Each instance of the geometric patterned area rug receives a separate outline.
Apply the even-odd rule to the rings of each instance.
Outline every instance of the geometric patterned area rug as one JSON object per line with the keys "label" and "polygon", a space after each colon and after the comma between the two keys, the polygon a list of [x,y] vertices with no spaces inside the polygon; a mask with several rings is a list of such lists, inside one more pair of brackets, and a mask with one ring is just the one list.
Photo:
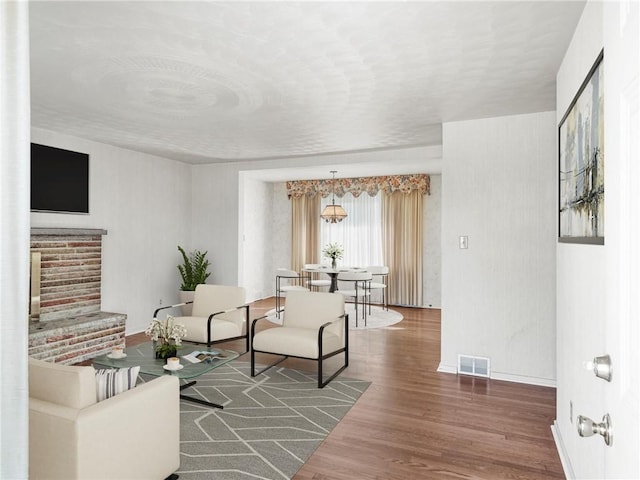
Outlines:
{"label": "geometric patterned area rug", "polygon": [[317,378],[312,374],[276,366],[252,379],[250,375],[250,363],[235,361],[196,378],[197,384],[183,393],[223,405],[225,409],[210,408],[181,400],[181,465],[177,473],[181,480],[212,479],[221,480],[259,479],[270,480],[284,480],[292,478],[310,456],[354,404],[371,383],[339,376],[322,389],[317,389]]}

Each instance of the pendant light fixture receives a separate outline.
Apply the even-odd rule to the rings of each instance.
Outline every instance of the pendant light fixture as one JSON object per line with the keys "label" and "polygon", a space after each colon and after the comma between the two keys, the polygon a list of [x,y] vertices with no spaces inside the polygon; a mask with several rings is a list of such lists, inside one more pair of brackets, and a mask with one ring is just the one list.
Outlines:
{"label": "pendant light fixture", "polygon": [[321,218],[325,220],[328,223],[336,223],[340,222],[348,216],[346,212],[341,205],[335,205],[335,174],[338,171],[330,171],[333,175],[332,186],[332,201],[331,205],[326,206],[321,214]]}

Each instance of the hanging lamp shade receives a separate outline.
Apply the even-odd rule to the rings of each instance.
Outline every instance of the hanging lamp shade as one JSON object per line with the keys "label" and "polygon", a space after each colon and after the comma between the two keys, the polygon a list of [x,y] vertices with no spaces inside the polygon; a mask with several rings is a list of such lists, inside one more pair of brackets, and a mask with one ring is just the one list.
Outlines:
{"label": "hanging lamp shade", "polygon": [[340,222],[347,217],[347,213],[341,205],[335,205],[335,175],[336,171],[330,171],[333,175],[332,188],[332,203],[324,208],[321,214],[321,218],[325,220],[328,223],[336,223]]}
{"label": "hanging lamp shade", "polygon": [[346,212],[341,205],[330,204],[326,206],[321,214],[321,218],[325,220],[328,223],[337,223],[341,221],[348,216]]}

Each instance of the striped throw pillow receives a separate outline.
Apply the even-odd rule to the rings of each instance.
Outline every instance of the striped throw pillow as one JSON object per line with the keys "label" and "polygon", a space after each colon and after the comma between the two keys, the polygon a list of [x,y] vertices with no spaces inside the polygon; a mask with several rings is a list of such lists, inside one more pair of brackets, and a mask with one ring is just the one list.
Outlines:
{"label": "striped throw pillow", "polygon": [[140,368],[140,366],[118,369],[99,369],[95,371],[96,381],[97,401],[99,402],[135,387]]}

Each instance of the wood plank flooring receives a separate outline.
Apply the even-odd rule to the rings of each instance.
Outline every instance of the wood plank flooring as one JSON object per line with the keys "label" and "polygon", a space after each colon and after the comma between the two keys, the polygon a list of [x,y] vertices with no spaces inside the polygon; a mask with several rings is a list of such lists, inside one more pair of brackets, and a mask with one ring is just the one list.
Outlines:
{"label": "wood plank flooring", "polygon": [[[436,372],[440,356],[440,310],[392,307],[404,315],[404,321],[385,329],[352,331],[350,335],[351,348],[350,365],[343,375],[348,377],[369,380],[373,383],[297,474],[294,480],[327,480],[494,479],[565,479],[550,429],[555,417],[555,389]],[[252,303],[251,317],[256,318],[274,306],[274,299],[268,299]],[[280,365],[314,371],[314,366],[308,361],[290,359]],[[129,346],[147,340],[143,333],[126,338]],[[229,342],[227,347],[242,351],[242,342]],[[327,372],[331,372],[331,363],[327,363]]]}

